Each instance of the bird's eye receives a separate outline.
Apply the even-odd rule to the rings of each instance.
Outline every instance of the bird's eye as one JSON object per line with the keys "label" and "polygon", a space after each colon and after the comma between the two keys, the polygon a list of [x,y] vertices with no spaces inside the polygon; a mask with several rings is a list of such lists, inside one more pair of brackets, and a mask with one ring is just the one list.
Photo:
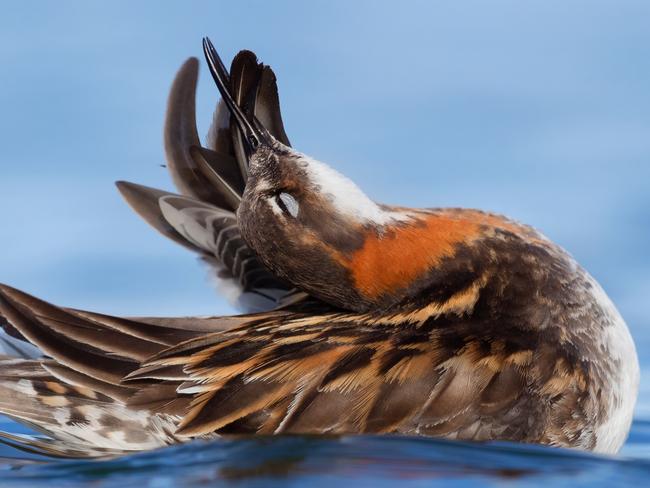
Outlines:
{"label": "bird's eye", "polygon": [[291,195],[287,193],[281,192],[275,195],[275,201],[278,206],[282,211],[282,212],[295,218],[297,217],[299,210],[299,205],[295,198]]}

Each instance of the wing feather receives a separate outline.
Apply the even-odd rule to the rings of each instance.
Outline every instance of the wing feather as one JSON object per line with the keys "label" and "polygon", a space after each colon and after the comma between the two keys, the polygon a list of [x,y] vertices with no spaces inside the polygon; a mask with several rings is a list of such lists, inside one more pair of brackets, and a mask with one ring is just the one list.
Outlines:
{"label": "wing feather", "polygon": [[[199,253],[204,260],[213,267],[217,282],[233,304],[246,311],[262,311],[282,306],[285,302],[307,299],[306,295],[298,296],[292,287],[275,276],[258,260],[256,255],[241,239],[235,215],[244,191],[248,168],[248,159],[239,129],[232,121],[223,100],[218,101],[207,139],[207,148],[201,146],[196,127],[195,100],[199,61],[191,57],[180,67],[170,90],[164,129],[165,149],[169,172],[182,196],[126,182],[117,182],[118,188],[131,207],[146,221],[162,234],[189,249]],[[233,60],[231,67],[230,84],[233,97],[250,120],[257,118],[277,140],[289,145],[281,117],[276,78],[271,68],[258,62],[255,54],[249,51],[241,51]]]}
{"label": "wing feather", "polygon": [[[493,338],[488,345],[474,325],[457,317],[452,327],[440,317],[417,325],[378,315],[286,309],[231,318],[228,328],[207,334],[201,325],[193,331],[188,318],[178,320],[152,319],[142,322],[56,307],[0,284],[0,311],[13,327],[52,358],[36,361],[0,359],[0,411],[40,428],[73,447],[81,442],[81,430],[71,437],[59,417],[96,418],[93,425],[104,433],[87,441],[94,449],[139,448],[203,436],[252,433],[389,433],[434,435],[461,439],[539,441],[543,430],[545,443],[566,444],[579,433],[574,420],[575,406],[585,394],[587,383],[582,367],[569,361],[553,343],[536,343],[533,355],[530,338],[522,339],[522,347]],[[540,357],[554,366],[541,370],[537,363]],[[128,441],[113,431],[117,420],[119,432],[129,431]],[[90,330],[100,338],[87,341]],[[554,404],[553,416],[543,410]],[[540,425],[539,418],[546,418],[550,425]],[[138,359],[155,350],[145,361]],[[471,326],[476,334],[466,333]],[[65,415],[55,412],[63,407]]]}
{"label": "wing feather", "polygon": [[[195,199],[126,182],[118,182],[118,187],[129,204],[137,212],[160,233],[200,255],[215,271],[218,282],[226,284],[232,283],[236,291],[231,299],[233,303],[246,311],[257,311],[273,309],[295,294],[293,288],[277,278],[262,264],[254,253],[242,240],[237,222],[236,215],[232,212]],[[242,264],[246,260],[246,267]]]}
{"label": "wing feather", "polygon": [[186,378],[178,392],[195,396],[190,413],[182,420],[182,436],[234,430],[233,423],[245,420],[249,429],[253,418],[260,422],[256,427],[257,431],[269,432],[271,427],[264,422],[274,422],[274,432],[313,433],[389,432],[415,434],[435,431],[452,438],[472,427],[475,436],[502,427],[495,416],[520,402],[525,391],[526,367],[514,367],[505,354],[498,356],[482,350],[472,341],[451,346],[438,329],[417,330],[404,324],[385,323],[375,318],[330,313],[314,317],[278,315],[203,338],[198,338],[169,349],[145,362],[143,368],[130,377],[141,380],[155,375],[157,368],[182,365]]}

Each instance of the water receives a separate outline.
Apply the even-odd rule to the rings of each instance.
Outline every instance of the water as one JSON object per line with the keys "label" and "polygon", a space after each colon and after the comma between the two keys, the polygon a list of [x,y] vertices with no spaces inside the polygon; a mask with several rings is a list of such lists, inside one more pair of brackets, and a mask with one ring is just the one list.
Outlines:
{"label": "water", "polygon": [[[476,443],[395,436],[272,436],[242,437],[212,441],[198,441],[109,460],[87,461],[54,460],[23,452],[4,445],[0,445],[0,474],[3,486],[38,486],[124,488],[194,487],[216,484],[220,486],[331,486],[336,483],[353,484],[357,486],[428,486],[433,482],[444,482],[450,486],[474,486],[477,482],[484,486],[538,486],[542,482],[560,486],[607,486],[637,483],[650,477],[650,420],[636,420],[624,449],[617,456],[604,456],[580,451],[504,442]],[[21,431],[26,430],[8,420],[0,427]]]}
{"label": "water", "polygon": [[429,486],[433,482],[445,482],[448,486],[501,485],[538,486],[542,481],[558,486],[608,486],[633,483],[650,476],[650,458],[633,452],[647,448],[650,437],[650,422],[638,421],[635,425],[625,453],[617,457],[605,457],[569,450],[501,443],[480,444],[419,438],[370,436],[330,437],[288,436],[245,438],[207,442],[200,441],[107,461],[66,461],[44,462],[33,456],[29,460],[8,459],[17,454],[6,448],[0,451],[5,460],[2,476],[4,486],[90,486],[102,488],[204,486],[214,483],[220,486],[331,486],[338,482],[359,486]]}

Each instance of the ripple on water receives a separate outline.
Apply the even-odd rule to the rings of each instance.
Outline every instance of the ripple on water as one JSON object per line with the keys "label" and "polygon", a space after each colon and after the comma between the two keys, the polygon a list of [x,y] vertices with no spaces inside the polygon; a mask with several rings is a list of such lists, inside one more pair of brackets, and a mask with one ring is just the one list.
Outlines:
{"label": "ripple on water", "polygon": [[538,486],[545,482],[558,486],[601,485],[644,483],[650,475],[650,422],[635,422],[631,436],[622,454],[616,457],[598,456],[577,451],[504,443],[477,444],[433,439],[379,436],[324,437],[308,436],[246,437],[205,442],[197,441],[184,445],[102,461],[51,461],[5,447],[0,450],[3,461],[2,486],[39,486],[148,487],[205,486],[216,482],[221,486],[331,486],[335,483],[352,483],[356,486],[428,486],[433,481],[443,481],[452,486],[472,486],[476,484],[499,486],[506,484]]}

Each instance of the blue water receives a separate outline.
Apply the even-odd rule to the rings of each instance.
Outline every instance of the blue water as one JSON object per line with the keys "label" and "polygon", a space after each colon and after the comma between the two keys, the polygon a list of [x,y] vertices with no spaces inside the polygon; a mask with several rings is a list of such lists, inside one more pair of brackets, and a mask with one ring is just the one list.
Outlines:
{"label": "blue water", "polygon": [[[650,459],[632,453],[636,447],[646,446],[650,438],[650,422],[636,422],[628,447],[631,452],[614,458],[593,455],[575,451],[502,443],[479,444],[419,438],[365,436],[341,437],[320,437],[298,436],[258,437],[192,443],[106,461],[61,461],[44,463],[37,459],[17,461],[7,460],[2,474],[2,486],[83,486],[124,488],[129,487],[197,487],[212,484],[223,486],[331,486],[335,485],[420,487],[444,481],[449,486],[502,485],[537,486],[541,483],[551,483],[555,486],[609,486],[637,483],[650,477]],[[0,455],[9,456],[16,453],[0,451]]]}

